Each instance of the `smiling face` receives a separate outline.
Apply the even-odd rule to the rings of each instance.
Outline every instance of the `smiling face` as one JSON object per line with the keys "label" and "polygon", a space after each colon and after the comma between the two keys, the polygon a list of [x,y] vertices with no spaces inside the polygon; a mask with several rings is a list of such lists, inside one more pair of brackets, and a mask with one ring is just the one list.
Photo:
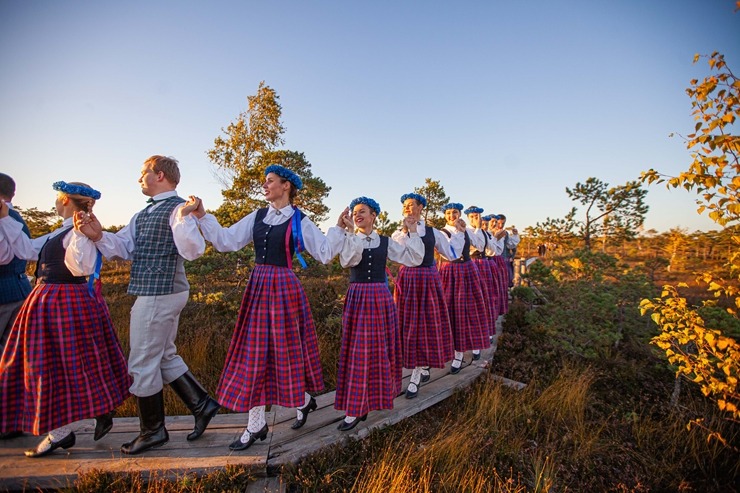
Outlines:
{"label": "smiling face", "polygon": [[370,207],[365,204],[356,204],[352,211],[352,216],[355,226],[367,234],[372,231],[372,228],[377,215]]}
{"label": "smiling face", "polygon": [[403,202],[402,211],[404,216],[409,216],[417,220],[421,217],[423,206],[416,201],[416,200],[412,198],[408,198]]}
{"label": "smiling face", "polygon": [[269,202],[273,202],[282,199],[286,199],[289,197],[290,189],[290,183],[286,180],[284,180],[279,176],[273,173],[268,173],[265,177],[263,187],[265,199]]}
{"label": "smiling face", "polygon": [[460,211],[456,209],[446,209],[444,213],[445,218],[447,225],[454,226],[456,221],[460,218]]}

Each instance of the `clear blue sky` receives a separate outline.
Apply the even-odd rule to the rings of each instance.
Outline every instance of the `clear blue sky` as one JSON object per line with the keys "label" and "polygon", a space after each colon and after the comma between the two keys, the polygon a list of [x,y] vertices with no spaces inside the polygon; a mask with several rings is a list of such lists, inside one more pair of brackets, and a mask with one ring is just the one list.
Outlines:
{"label": "clear blue sky", "polygon": [[[14,177],[18,186],[15,205],[49,210],[55,201],[51,183],[58,180],[88,182],[103,193],[95,209],[104,225],[124,224],[145,204],[137,180],[142,161],[154,153],[179,158],[183,176],[180,195],[199,194],[209,209],[221,204],[220,183],[205,153],[224,127],[238,116],[262,79],[279,94],[286,130],[284,148],[305,153],[315,173],[333,187],[327,201],[332,217],[359,194],[374,197],[393,219],[400,219],[399,197],[430,178],[440,181],[453,201],[481,206],[489,213],[505,213],[520,230],[551,217],[562,217],[573,206],[564,189],[593,176],[613,185],[625,183],[651,167],[673,175],[686,168],[691,159],[680,137],[668,138],[671,132],[686,134],[693,130],[690,102],[685,92],[690,80],[708,74],[706,62],[691,64],[695,53],[723,52],[730,67],[740,74],[740,13],[734,13],[735,0],[414,1],[106,2],[1,0],[0,4],[0,170]],[[710,220],[697,214],[693,194],[651,185],[646,229],[717,229]]]}

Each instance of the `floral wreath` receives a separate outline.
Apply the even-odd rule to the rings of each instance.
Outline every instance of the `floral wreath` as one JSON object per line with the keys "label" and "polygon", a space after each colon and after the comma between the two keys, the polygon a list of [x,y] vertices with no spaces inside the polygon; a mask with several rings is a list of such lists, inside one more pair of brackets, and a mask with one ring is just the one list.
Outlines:
{"label": "floral wreath", "polygon": [[422,196],[416,193],[408,193],[401,196],[400,202],[403,203],[408,199],[413,199],[415,200],[423,206],[421,207],[426,207],[427,203],[426,199]]}
{"label": "floral wreath", "polygon": [[378,215],[380,214],[380,207],[377,201],[374,200],[374,199],[362,196],[355,199],[351,201],[349,207],[352,211],[356,205],[361,204],[367,205],[369,207]]}
{"label": "floral wreath", "polygon": [[485,209],[478,207],[472,206],[467,209],[463,212],[467,215],[468,214],[477,213],[479,214],[483,212],[484,210]]}
{"label": "floral wreath", "polygon": [[101,197],[101,193],[98,191],[89,187],[82,185],[74,184],[70,184],[63,181],[60,181],[53,183],[52,187],[54,190],[62,192],[69,195],[79,195],[92,198],[92,199],[97,200]]}
{"label": "floral wreath", "polygon": [[461,203],[455,203],[451,202],[444,205],[439,209],[443,212],[444,212],[449,209],[454,209],[462,212],[463,206]]}
{"label": "floral wreath", "polygon": [[301,178],[297,174],[290,170],[282,166],[278,165],[269,165],[265,170],[265,176],[270,173],[273,173],[288,181],[294,185],[297,190],[301,190],[303,185]]}

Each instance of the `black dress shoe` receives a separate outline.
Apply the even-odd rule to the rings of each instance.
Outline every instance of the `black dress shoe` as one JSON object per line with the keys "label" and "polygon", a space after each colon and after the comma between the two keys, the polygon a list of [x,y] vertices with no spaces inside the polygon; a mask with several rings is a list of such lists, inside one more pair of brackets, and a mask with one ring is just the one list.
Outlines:
{"label": "black dress shoe", "polygon": [[[409,385],[406,390],[405,395],[406,399],[411,399],[416,397],[418,393],[418,386],[417,384],[409,383]],[[411,391],[411,387],[413,385],[415,390]]]}
{"label": "black dress shoe", "polygon": [[460,366],[458,367],[452,366],[451,365],[449,374],[456,374],[460,372],[462,368],[462,364],[463,360],[460,360],[456,359],[453,361],[458,361],[460,362]]}
{"label": "black dress shoe", "polygon": [[233,451],[244,450],[248,448],[258,439],[262,441],[266,439],[268,432],[268,427],[266,423],[261,430],[253,433],[247,431],[249,438],[246,443],[241,441],[241,436],[239,439],[235,440],[229,445],[229,449]]}
{"label": "black dress shoe", "polygon": [[480,351],[479,353],[473,353],[472,356],[472,360],[476,361],[481,359],[481,355]]}
{"label": "black dress shoe", "polygon": [[293,429],[298,429],[302,427],[306,423],[307,417],[309,412],[317,409],[317,404],[314,398],[312,396],[308,404],[302,408],[298,408],[302,413],[302,418],[300,419],[297,418],[291,427]]}
{"label": "black dress shoe", "polygon": [[429,369],[428,367],[422,369],[421,377],[420,381],[422,382],[420,383],[425,383],[429,381],[430,379],[430,374]]}
{"label": "black dress shoe", "polygon": [[349,423],[344,420],[339,424],[338,429],[338,430],[343,431],[348,431],[352,429],[361,421],[365,421],[367,417],[367,414],[366,414],[362,416]]}
{"label": "black dress shoe", "polygon": [[74,432],[69,432],[71,433],[58,442],[52,442],[48,435],[33,449],[29,449],[24,452],[27,457],[34,458],[41,457],[47,455],[56,449],[60,447],[64,449],[67,449],[75,445],[76,439]]}
{"label": "black dress shoe", "polygon": [[8,432],[0,433],[0,440],[6,440],[15,438],[19,437],[23,435],[23,432],[19,430],[15,431],[12,431]]}
{"label": "black dress shoe", "polygon": [[104,437],[113,427],[113,419],[114,413],[112,410],[111,412],[95,417],[96,424],[94,432],[94,441],[97,441]]}

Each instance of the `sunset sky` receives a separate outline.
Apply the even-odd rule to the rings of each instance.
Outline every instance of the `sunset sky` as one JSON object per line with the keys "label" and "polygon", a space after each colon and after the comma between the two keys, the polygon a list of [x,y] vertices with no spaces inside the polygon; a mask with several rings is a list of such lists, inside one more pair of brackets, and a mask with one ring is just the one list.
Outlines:
{"label": "sunset sky", "polygon": [[[103,193],[95,210],[105,226],[124,224],[146,203],[137,181],[142,161],[152,154],[172,155],[180,161],[183,178],[178,189],[181,195],[198,194],[211,210],[221,204],[221,185],[206,154],[223,128],[236,119],[262,81],[277,91],[283,108],[285,149],[302,152],[332,190],[327,200],[332,220],[357,195],[373,196],[395,221],[401,217],[399,196],[423,184],[427,176],[441,182],[452,201],[482,206],[486,213],[505,213],[519,229],[563,215],[573,206],[564,189],[593,176],[613,185],[624,184],[651,167],[675,175],[692,160],[681,137],[693,131],[690,101],[685,92],[690,80],[710,74],[705,60],[693,65],[693,54],[724,53],[730,68],[740,74],[740,13],[734,13],[735,0],[533,1],[213,2],[104,2],[3,0],[0,4],[0,170],[14,177],[18,187],[14,205],[50,210],[54,202],[53,181],[85,181]],[[697,215],[692,193],[650,186],[646,229],[717,229],[707,217]]]}

